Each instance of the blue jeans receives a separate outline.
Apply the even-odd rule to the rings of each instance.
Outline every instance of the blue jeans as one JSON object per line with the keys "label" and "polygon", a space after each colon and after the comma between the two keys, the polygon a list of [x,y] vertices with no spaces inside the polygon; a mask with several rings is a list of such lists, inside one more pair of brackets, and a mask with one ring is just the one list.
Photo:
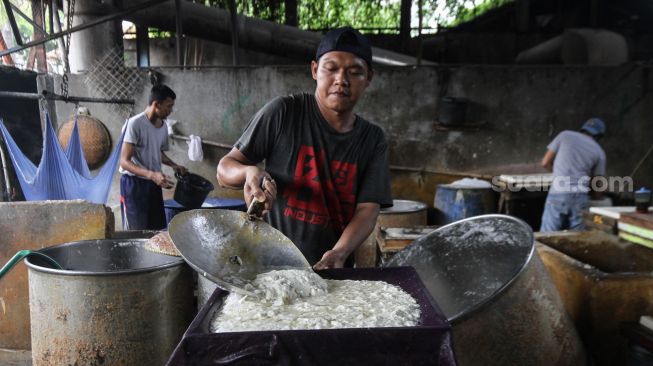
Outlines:
{"label": "blue jeans", "polygon": [[587,193],[550,193],[547,197],[540,230],[542,232],[547,232],[565,230],[574,230],[579,231],[584,229],[582,218],[582,212],[588,208],[589,204],[589,198]]}

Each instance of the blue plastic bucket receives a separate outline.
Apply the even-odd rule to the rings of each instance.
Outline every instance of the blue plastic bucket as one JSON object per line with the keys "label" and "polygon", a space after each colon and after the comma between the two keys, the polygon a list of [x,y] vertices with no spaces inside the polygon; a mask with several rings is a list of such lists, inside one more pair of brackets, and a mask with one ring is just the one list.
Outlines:
{"label": "blue plastic bucket", "polygon": [[[241,199],[225,198],[206,198],[200,208],[203,209],[224,209],[231,210],[246,211],[246,206],[245,201]],[[185,207],[173,199],[169,199],[164,201],[165,214],[166,218],[166,224],[168,224],[175,215],[184,211],[190,210],[190,208]]]}
{"label": "blue plastic bucket", "polygon": [[490,188],[469,188],[442,184],[444,185],[437,185],[434,203],[436,211],[436,224],[446,224],[470,217],[497,212],[497,193]]}

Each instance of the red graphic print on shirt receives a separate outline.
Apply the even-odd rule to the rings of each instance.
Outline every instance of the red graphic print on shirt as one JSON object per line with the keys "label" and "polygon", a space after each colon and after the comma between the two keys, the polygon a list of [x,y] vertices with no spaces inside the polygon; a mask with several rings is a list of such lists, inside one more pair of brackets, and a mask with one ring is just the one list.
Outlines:
{"label": "red graphic print on shirt", "polygon": [[287,206],[284,212],[285,216],[316,225],[331,225],[334,229],[342,231],[353,216],[355,205],[354,185],[356,174],[356,164],[333,160],[327,165],[324,151],[315,152],[313,146],[302,146],[299,151],[293,181],[285,191],[283,196],[287,199]]}

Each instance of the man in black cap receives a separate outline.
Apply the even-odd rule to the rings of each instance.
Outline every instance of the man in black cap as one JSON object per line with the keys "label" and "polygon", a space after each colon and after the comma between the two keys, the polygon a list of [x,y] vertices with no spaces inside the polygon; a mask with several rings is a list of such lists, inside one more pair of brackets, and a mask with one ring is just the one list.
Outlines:
{"label": "man in black cap", "polygon": [[[264,106],[250,121],[244,133],[229,153],[220,160],[217,169],[217,181],[224,187],[243,188],[247,204],[255,197],[260,201],[265,200],[270,224],[281,231],[295,243],[315,269],[336,268],[351,264],[350,255],[373,231],[380,208],[392,206],[388,161],[388,148],[382,129],[354,114],[354,108],[372,80],[372,52],[368,41],[355,29],[347,27],[333,30],[326,34],[318,46],[315,60],[311,62],[311,69],[316,88],[314,94],[302,93],[276,98]],[[255,165],[265,160],[265,170]]]}

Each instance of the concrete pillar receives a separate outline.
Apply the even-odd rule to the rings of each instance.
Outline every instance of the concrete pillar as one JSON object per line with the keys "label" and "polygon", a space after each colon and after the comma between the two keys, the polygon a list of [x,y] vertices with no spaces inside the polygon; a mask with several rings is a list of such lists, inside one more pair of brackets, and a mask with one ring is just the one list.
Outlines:
{"label": "concrete pillar", "polygon": [[401,0],[400,17],[400,30],[401,46],[403,51],[407,53],[409,49],[409,45],[411,38],[411,20],[412,0]]}
{"label": "concrete pillar", "polygon": [[136,42],[137,66],[143,68],[148,68],[150,65],[150,57],[149,34],[149,30],[147,25],[142,25],[140,24],[136,26],[136,35],[137,33]]}
{"label": "concrete pillar", "polygon": [[[122,47],[122,29],[120,20],[110,21],[73,33],[71,39],[71,44],[69,54],[71,73],[79,73],[89,70],[94,61],[103,55],[107,50],[117,47]],[[99,2],[95,0],[76,0],[73,18],[73,26],[81,25],[100,17],[105,16],[115,11],[113,0]]]}

